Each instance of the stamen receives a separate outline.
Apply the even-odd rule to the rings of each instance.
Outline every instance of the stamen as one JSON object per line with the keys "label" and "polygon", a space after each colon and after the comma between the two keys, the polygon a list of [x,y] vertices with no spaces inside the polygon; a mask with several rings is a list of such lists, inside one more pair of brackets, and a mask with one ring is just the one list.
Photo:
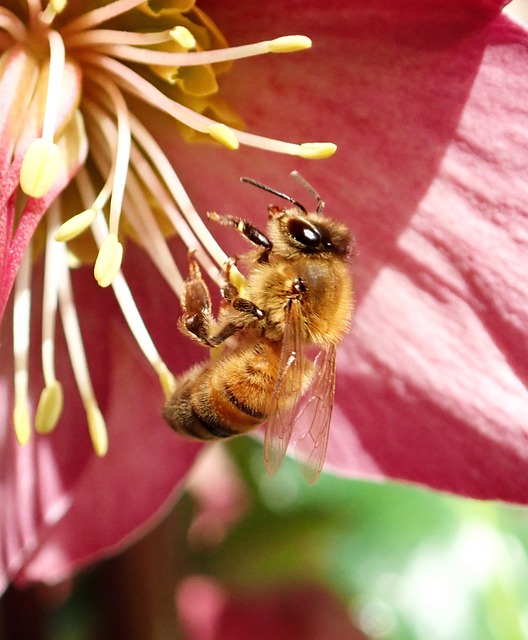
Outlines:
{"label": "stamen", "polygon": [[111,41],[95,45],[93,48],[102,53],[121,59],[149,65],[174,66],[183,67],[212,64],[246,58],[271,53],[287,53],[310,48],[312,44],[310,38],[300,35],[291,35],[252,44],[213,50],[188,52],[173,52],[144,49],[140,49],[124,44],[117,44]]}
{"label": "stamen", "polygon": [[229,282],[235,286],[242,298],[246,297],[246,279],[236,266],[232,261],[228,261],[224,266],[224,271],[229,264]]}
{"label": "stamen", "polygon": [[37,432],[44,435],[50,433],[55,427],[62,413],[64,400],[62,385],[58,380],[55,380],[42,389],[35,417],[35,428]]}
{"label": "stamen", "polygon": [[67,0],[50,0],[46,8],[39,17],[41,22],[44,24],[51,24],[57,15],[63,12],[67,4]]}
{"label": "stamen", "polygon": [[27,35],[27,30],[24,24],[15,14],[3,7],[0,7],[0,29],[9,33],[14,40],[20,42],[25,42]]}
{"label": "stamen", "polygon": [[274,53],[291,52],[307,49],[311,47],[312,41],[307,36],[301,35],[292,35],[288,36],[279,37],[269,42],[269,51]]}
{"label": "stamen", "polygon": [[186,27],[178,25],[169,31],[171,39],[181,46],[184,49],[188,51],[196,47],[196,40],[192,33]]}
{"label": "stamen", "polygon": [[[181,295],[183,284],[183,279],[175,263],[166,241],[152,212],[150,204],[135,175],[141,175],[143,181],[156,199],[160,198],[164,199],[158,188],[159,180],[150,166],[145,162],[141,162],[141,156],[138,151],[134,149],[135,158],[134,171],[129,173],[127,183],[127,193],[125,199],[127,218],[151,259],[177,296]],[[91,136],[93,147],[95,151],[95,160],[99,170],[103,175],[105,170],[104,157],[104,151],[99,133],[95,128]],[[105,140],[111,139],[112,133],[109,119],[103,111],[96,122],[102,127],[102,135]],[[101,111],[94,107],[94,113]],[[140,162],[139,167],[136,162]]]}
{"label": "stamen", "polygon": [[323,159],[332,156],[338,148],[334,143],[323,143],[315,142],[313,143],[302,143],[300,146],[299,156],[306,159]]}
{"label": "stamen", "polygon": [[62,92],[62,80],[64,71],[65,59],[65,47],[61,35],[56,31],[50,30],[48,34],[50,52],[48,89],[47,93],[43,127],[42,138],[48,142],[52,142],[55,131],[56,124]]}
{"label": "stamen", "polygon": [[179,26],[169,30],[165,30],[157,32],[147,32],[149,33],[121,31],[109,29],[95,29],[86,31],[82,31],[69,36],[65,35],[65,40],[68,50],[81,46],[92,46],[100,44],[107,44],[110,42],[114,44],[145,46],[160,44],[175,40],[182,46],[184,46],[180,40],[191,40],[183,34],[187,30],[195,44],[194,38],[185,27]]}
{"label": "stamen", "polygon": [[233,130],[228,127],[224,124],[220,123],[215,123],[209,127],[207,132],[211,137],[225,146],[231,150],[235,150],[239,148],[239,142]]}
{"label": "stamen", "polygon": [[108,450],[108,436],[104,418],[98,406],[93,402],[89,402],[87,406],[87,417],[89,432],[96,455],[100,457],[104,457]]}
{"label": "stamen", "polygon": [[110,233],[117,235],[122,207],[123,196],[125,189],[130,157],[131,134],[128,109],[121,93],[109,82],[105,87],[113,102],[117,118],[117,143],[114,168],[114,175],[111,199],[109,222]]}
{"label": "stamen", "polygon": [[[151,105],[167,113],[189,127],[203,133],[207,133],[211,125],[217,124],[216,122],[169,98],[140,75],[125,65],[112,58],[95,53],[81,51],[79,57],[87,62],[103,69],[106,74],[112,76],[116,84],[125,90]],[[95,79],[96,75],[90,73],[90,78]]]}
{"label": "stamen", "polygon": [[279,140],[264,137],[237,130],[237,137],[240,143],[270,151],[284,154],[298,156],[307,159],[321,159],[329,157],[334,154],[337,148],[335,144],[327,142],[315,142],[296,144],[289,143]]}
{"label": "stamen", "polygon": [[98,456],[104,456],[108,448],[108,439],[104,419],[97,405],[90,377],[76,310],[74,302],[69,272],[66,262],[66,250],[64,244],[58,242],[56,250],[63,253],[60,263],[62,272],[59,277],[59,297],[61,317],[71,362],[76,381],[87,416],[88,425],[93,447]]}
{"label": "stamen", "polygon": [[[104,89],[110,97],[114,107],[117,119],[117,139],[111,173],[112,177],[111,190],[110,219],[110,234],[101,246],[94,268],[94,275],[100,286],[105,287],[111,284],[113,278],[122,265],[123,248],[118,239],[119,222],[122,210],[122,205],[128,172],[130,155],[131,135],[128,109],[121,93],[111,83],[101,83],[96,79],[98,86]],[[90,108],[99,112],[107,122],[108,118],[93,102]],[[107,140],[113,140],[113,130],[107,135]],[[105,186],[109,184],[108,179]]]}
{"label": "stamen", "polygon": [[[152,213],[150,205],[134,174],[129,171],[127,181],[127,193],[126,197],[127,217],[152,260],[173,290],[179,297],[183,286],[183,279],[177,268],[171,253],[168,248],[164,237]],[[89,127],[95,161],[100,173],[104,175],[107,170],[105,159],[107,155],[106,144],[113,148],[113,141],[116,136],[115,125],[106,112],[91,102],[89,111],[92,116],[89,122],[96,126]],[[141,175],[143,181],[156,200],[168,200],[158,190],[159,179],[148,163],[141,163],[140,167],[135,167],[136,174]],[[141,162],[141,155],[136,151],[135,156],[137,161]],[[99,253],[102,257],[104,249],[104,242]]]}
{"label": "stamen", "polygon": [[[218,123],[172,100],[131,69],[111,58],[94,53],[83,53],[82,56],[84,60],[104,69],[107,74],[112,76],[117,84],[133,95],[170,115],[184,124],[198,131],[209,134],[211,128]],[[311,159],[318,159],[328,157],[335,152],[337,146],[332,143],[320,142],[297,144],[289,143],[231,129],[239,143],[280,153]],[[227,135],[227,140],[231,139]]]}
{"label": "stamen", "polygon": [[61,158],[59,147],[53,141],[62,90],[62,81],[64,69],[65,57],[64,43],[58,32],[51,30],[48,35],[50,50],[50,55],[48,85],[43,125],[42,136],[31,143],[24,156],[20,174],[20,184],[23,192],[35,198],[39,198],[45,195],[53,184],[59,171]]}
{"label": "stamen", "polygon": [[[196,249],[197,239],[190,227],[182,218],[181,214],[176,208],[174,202],[165,189],[153,167],[164,177],[168,170],[173,171],[165,156],[139,121],[131,115],[131,122],[135,136],[144,149],[142,154],[134,143],[132,150],[134,174],[129,174],[128,183],[129,198],[127,204],[128,217],[160,272],[177,295],[180,295],[183,281],[175,265],[171,254],[151,212],[151,206],[134,175],[141,176],[142,181],[160,208],[165,213],[184,242],[188,247]],[[101,135],[95,129],[91,131],[93,145],[98,144],[102,148],[94,155],[100,172],[104,175],[106,168],[102,161],[105,155],[104,142],[110,143],[115,136],[114,126],[103,110],[91,103],[90,110],[92,117],[89,121],[102,129]],[[196,219],[203,227],[203,236],[208,237],[220,251],[221,257],[225,256],[201,221],[180,184],[179,198],[185,198],[184,205],[192,210]],[[198,253],[207,273],[214,278],[218,273],[206,255],[199,248]]]}
{"label": "stamen", "polygon": [[[124,317],[138,345],[151,365],[158,375],[165,397],[169,398],[174,390],[175,379],[163,361],[152,340],[135,303],[130,290],[121,270],[119,270],[112,281],[112,287],[115,295]],[[86,202],[91,201],[94,196],[93,189],[85,169],[82,169],[77,176],[76,180],[82,200]],[[104,216],[99,216],[94,222],[92,230],[98,246],[102,246],[108,234],[108,229]]]}
{"label": "stamen", "polygon": [[5,183],[11,160],[18,142],[18,137],[13,133],[19,131],[24,125],[27,112],[33,96],[39,73],[39,64],[26,50],[23,46],[15,46],[2,54],[1,64],[3,69],[0,85],[0,103],[2,107],[0,111],[0,146],[2,150],[2,156],[0,162],[0,172],[4,177],[2,188],[5,195],[7,188],[16,188],[18,181],[19,175],[15,174],[12,178],[12,187]]}
{"label": "stamen", "polygon": [[59,227],[54,236],[56,241],[63,242],[71,240],[81,234],[92,225],[97,215],[97,210],[90,208],[74,216],[65,222]]}
{"label": "stamen", "polygon": [[[195,230],[187,241],[188,233],[182,228],[178,217],[173,215],[173,208],[165,207],[165,212],[189,249],[194,249],[197,237],[218,266],[222,266],[227,262],[228,258],[197,212],[177,175],[168,159],[150,133],[138,119],[133,116],[131,118],[135,138],[151,161],[152,166],[155,166],[174,200],[178,205],[190,228]],[[217,280],[219,276],[218,270],[212,270],[202,257],[201,251],[197,251],[197,257],[211,279]]]}
{"label": "stamen", "polygon": [[[105,183],[89,209],[77,214],[63,223],[56,233],[55,238],[58,241],[67,241],[72,239],[86,230],[93,222],[98,214],[100,213],[112,194],[112,190],[114,181],[115,165],[115,154],[112,165],[108,173]],[[94,108],[94,103],[87,99],[85,105],[87,111]]]}
{"label": "stamen", "polygon": [[[26,402],[27,398],[17,397],[15,393],[15,404],[13,416],[15,432],[17,440],[20,445],[26,445],[30,439],[31,433],[31,425],[28,401]],[[15,376],[15,384],[17,380]]]}
{"label": "stamen", "polygon": [[26,194],[35,198],[39,198],[45,195],[51,188],[57,176],[60,166],[60,151],[58,145],[52,142],[47,141],[42,138],[38,138],[31,143],[26,152],[23,159],[20,172],[20,184],[22,191]]}
{"label": "stamen", "polygon": [[78,31],[90,29],[99,24],[124,13],[144,3],[144,0],[118,0],[83,14],[66,25],[62,28],[63,33],[70,33]]}
{"label": "stamen", "polygon": [[63,404],[63,395],[61,383],[56,379],[54,362],[55,330],[58,298],[60,266],[57,261],[62,257],[60,251],[57,251],[53,237],[54,232],[58,224],[59,217],[58,204],[54,203],[48,211],[47,222],[46,247],[44,273],[44,285],[42,311],[42,365],[45,387],[42,392],[39,401],[35,418],[35,428],[38,433],[45,434],[51,432],[54,428],[62,412]]}
{"label": "stamen", "polygon": [[100,286],[104,288],[110,285],[113,279],[119,270],[121,266],[123,254],[123,247],[115,234],[109,233],[102,245],[99,251],[94,267],[94,276]]}
{"label": "stamen", "polygon": [[31,433],[31,422],[29,409],[28,378],[30,330],[30,315],[31,297],[30,293],[31,275],[31,246],[28,246],[20,264],[19,270],[15,281],[13,315],[14,379],[14,411],[13,415],[15,434],[20,445],[25,445],[29,441]]}
{"label": "stamen", "polygon": [[31,26],[34,26],[38,20],[38,18],[42,11],[42,8],[40,0],[26,0],[28,7],[29,21]]}
{"label": "stamen", "polygon": [[[175,380],[159,354],[138,310],[122,271],[118,271],[111,283],[115,295],[124,317],[138,345],[147,359],[158,375],[165,397],[169,397],[174,389]],[[93,226],[93,232],[97,243],[101,245],[108,231],[104,218],[100,216]]]}
{"label": "stamen", "polygon": [[[133,164],[136,174],[141,176],[178,235],[189,250],[196,251],[196,255],[204,271],[215,281],[218,277],[218,270],[208,256],[198,244],[197,238],[216,255],[224,258],[225,255],[195,210],[182,185],[171,179],[171,172],[175,175],[171,165],[162,151],[149,133],[133,115],[131,121],[134,139],[140,146],[141,150],[133,144],[132,151]],[[200,227],[186,221],[183,216],[189,220],[196,220]],[[162,176],[160,181],[157,171]],[[152,169],[156,167],[157,173]],[[167,190],[171,189],[171,195]],[[181,288],[178,293],[181,294]]]}

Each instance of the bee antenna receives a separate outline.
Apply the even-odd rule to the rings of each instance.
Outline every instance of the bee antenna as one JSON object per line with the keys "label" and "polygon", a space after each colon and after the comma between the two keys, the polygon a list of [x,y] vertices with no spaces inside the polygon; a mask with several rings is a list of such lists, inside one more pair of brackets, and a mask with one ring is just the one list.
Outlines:
{"label": "bee antenna", "polygon": [[289,174],[298,181],[316,200],[318,204],[316,210],[316,214],[322,214],[325,204],[318,192],[314,188],[297,170],[294,170]]}
{"label": "bee antenna", "polygon": [[240,177],[241,182],[247,183],[286,200],[293,204],[299,209],[305,213],[307,213],[306,208],[299,202],[290,196],[261,183],[251,178],[245,177]]}

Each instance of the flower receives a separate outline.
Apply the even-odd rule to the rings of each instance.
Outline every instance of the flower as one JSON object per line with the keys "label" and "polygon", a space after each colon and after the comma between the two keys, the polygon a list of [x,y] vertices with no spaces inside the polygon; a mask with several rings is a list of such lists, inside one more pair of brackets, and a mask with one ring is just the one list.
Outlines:
{"label": "flower", "polygon": [[[241,77],[254,71],[246,62],[238,66],[236,78],[228,78],[226,90],[256,118],[281,96],[283,109],[301,111],[307,101],[322,100],[313,120],[319,134],[336,142],[340,151],[315,172],[303,172],[323,196],[328,214],[346,222],[357,237],[358,256],[354,266],[357,300],[352,329],[338,352],[337,388],[326,468],[351,477],[399,479],[478,498],[527,503],[528,421],[527,367],[528,287],[528,222],[525,159],[528,131],[526,58],[528,43],[526,27],[501,14],[502,0],[418,0],[411,3],[384,0],[365,3],[336,1],[322,9],[314,3],[291,3],[276,22],[278,28],[302,13],[302,30],[316,42],[310,71],[317,85],[307,90],[306,74],[290,65],[288,77],[269,81],[276,91],[255,96]],[[228,35],[236,39],[258,31],[252,5],[237,6],[226,3],[214,15],[219,26],[232,25]],[[213,183],[228,184],[241,169],[212,164]],[[227,200],[227,210],[255,210],[255,195],[236,194],[237,202]],[[253,173],[271,183],[272,170],[255,158]],[[275,119],[266,133],[279,136],[280,124]],[[206,199],[194,193],[197,206]]]}
{"label": "flower", "polygon": [[[280,12],[251,3],[211,3],[210,13],[232,42],[246,42],[267,29],[288,32],[291,24],[314,38],[318,46],[303,59],[292,56],[284,69],[276,59],[241,61],[222,85],[233,104],[242,105],[249,128],[280,139],[286,127],[291,140],[308,125],[341,149],[317,174],[296,164],[324,197],[329,214],[347,222],[356,235],[360,254],[354,266],[358,300],[353,329],[340,350],[336,401],[328,457],[329,467],[353,477],[397,478],[476,497],[526,502],[526,345],[527,309],[526,258],[527,228],[524,150],[526,146],[526,29],[500,14],[501,0],[416,0],[411,3],[381,0],[365,3],[336,0],[323,6],[310,1],[282,3]],[[88,294],[77,301],[80,323],[93,330],[86,349],[89,360],[105,363],[106,372],[94,379],[95,393],[104,405],[112,442],[119,442],[102,461],[78,452],[78,434],[53,433],[38,449],[3,447],[5,477],[17,479],[4,496],[18,495],[16,521],[21,524],[4,548],[18,579],[58,579],[80,564],[110,551],[136,533],[146,511],[158,513],[171,497],[159,475],[174,463],[181,478],[196,454],[158,426],[158,408],[147,400],[156,396],[157,386],[112,310],[102,319]],[[224,149],[207,148],[207,175],[202,171],[204,149],[171,140],[166,149],[199,212],[212,208],[248,215],[265,210],[266,197],[231,187],[240,175],[250,174],[273,185],[293,167],[290,160],[244,148],[229,156]],[[175,354],[176,337],[159,320],[177,312],[173,293],[160,281],[141,250],[130,243],[124,267],[142,315],[170,369],[181,368],[194,354]],[[33,522],[35,467],[55,474],[56,485],[47,496],[64,498],[47,521]],[[115,510],[133,491],[138,511]],[[160,117],[148,129],[164,138],[166,119]],[[74,290],[89,289],[86,273],[77,272]],[[230,255],[236,239],[226,233],[221,244]],[[0,412],[7,404],[8,388],[1,384]],[[69,422],[75,414],[65,405],[63,418]],[[147,435],[140,423],[152,425]]]}
{"label": "flower", "polygon": [[[38,0],[29,0],[26,7],[13,2],[0,9],[2,65],[0,69],[2,186],[0,216],[0,317],[2,321],[1,407],[3,474],[0,590],[11,578],[58,580],[73,568],[128,542],[140,528],[166,508],[201,446],[177,439],[160,421],[163,394],[145,363],[150,363],[167,395],[174,380],[158,349],[161,344],[174,353],[178,296],[184,282],[165,236],[178,234],[175,254],[183,257],[192,249],[210,277],[217,280],[227,258],[195,211],[177,175],[148,129],[155,113],[171,116],[168,132],[179,126],[187,138],[205,137],[235,151],[241,144],[306,158],[326,157],[336,150],[332,143],[288,143],[234,129],[241,121],[217,95],[216,75],[235,59],[269,53],[286,53],[310,47],[307,36],[284,36],[229,48],[211,20],[190,0],[156,9],[140,0],[86,3],[51,2],[44,8]],[[164,307],[150,305],[144,316],[155,309],[171,339],[154,341],[140,311],[142,291],[132,293],[135,277],[152,279]],[[181,371],[191,360],[191,349],[172,355],[175,370]],[[150,258],[158,273],[150,273],[132,245],[135,241]],[[41,379],[36,373],[35,339],[41,344]],[[93,277],[77,265],[93,264]],[[81,419],[76,393],[80,396],[86,417]],[[101,290],[112,285],[115,301]],[[123,268],[124,241],[130,243]],[[46,437],[32,435],[33,412],[36,431]],[[142,265],[134,275],[134,259]],[[131,331],[126,334],[120,313]],[[34,412],[32,399],[41,397]],[[78,428],[85,421],[88,434]],[[145,359],[138,358],[138,345]]]}

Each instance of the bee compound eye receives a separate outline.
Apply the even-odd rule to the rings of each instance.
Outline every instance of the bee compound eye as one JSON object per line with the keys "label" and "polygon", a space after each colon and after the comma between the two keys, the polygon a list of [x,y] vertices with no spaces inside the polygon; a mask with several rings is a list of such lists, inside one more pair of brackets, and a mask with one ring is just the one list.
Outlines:
{"label": "bee compound eye", "polygon": [[322,238],[320,233],[314,226],[307,222],[296,218],[289,220],[287,227],[288,231],[295,240],[300,243],[309,248],[314,248],[320,246]]}

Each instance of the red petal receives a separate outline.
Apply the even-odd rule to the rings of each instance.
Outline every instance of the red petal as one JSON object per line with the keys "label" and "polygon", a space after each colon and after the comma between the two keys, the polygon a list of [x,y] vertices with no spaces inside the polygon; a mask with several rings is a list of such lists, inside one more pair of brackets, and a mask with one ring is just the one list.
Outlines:
{"label": "red petal", "polygon": [[[133,540],[168,508],[201,446],[184,440],[170,431],[161,419],[163,396],[159,384],[132,339],[109,296],[103,304],[104,293],[93,280],[92,274],[87,270],[76,275],[75,292],[95,390],[108,426],[110,446],[107,456],[101,460],[94,455],[88,436],[86,422],[67,362],[63,341],[59,339],[58,376],[64,386],[65,411],[54,432],[47,436],[34,435],[26,448],[17,445],[10,427],[3,432],[0,448],[3,457],[0,487],[0,536],[4,568],[0,581],[14,578],[19,584],[29,580],[57,581],[69,576],[77,568],[114,552]],[[12,400],[9,396],[13,384],[5,352],[10,345],[10,330],[6,316],[2,344],[3,349],[0,391],[0,424],[11,427]],[[33,397],[37,397],[40,389],[38,380],[34,380]],[[170,304],[165,299],[165,310],[177,305],[172,297]],[[181,368],[189,362],[180,355]],[[142,275],[152,276],[147,266]]]}
{"label": "red petal", "polygon": [[[226,2],[212,13],[233,44],[257,39],[273,27],[273,34],[299,32],[314,37],[313,51],[239,63],[225,82],[231,103],[241,111],[251,131],[294,140],[333,140],[339,149],[332,159],[311,163],[242,149],[234,157],[224,150],[212,150],[206,191],[201,176],[191,175],[196,149],[190,150],[181,171],[199,210],[216,209],[264,222],[269,195],[233,186],[239,175],[250,175],[309,202],[286,176],[288,171],[297,167],[318,189],[327,203],[327,214],[346,221],[356,234],[359,253],[355,263],[358,303],[353,328],[340,353],[336,409],[328,458],[330,464],[348,475],[404,479],[471,496],[528,502],[528,395],[526,389],[528,353],[528,235],[526,161],[528,142],[528,41],[526,30],[496,13],[502,2],[427,1],[403,3],[380,0],[373,2],[334,2],[331,9],[314,2],[290,2],[277,14],[253,11],[253,5]],[[241,245],[231,233],[224,243],[240,253]]]}

